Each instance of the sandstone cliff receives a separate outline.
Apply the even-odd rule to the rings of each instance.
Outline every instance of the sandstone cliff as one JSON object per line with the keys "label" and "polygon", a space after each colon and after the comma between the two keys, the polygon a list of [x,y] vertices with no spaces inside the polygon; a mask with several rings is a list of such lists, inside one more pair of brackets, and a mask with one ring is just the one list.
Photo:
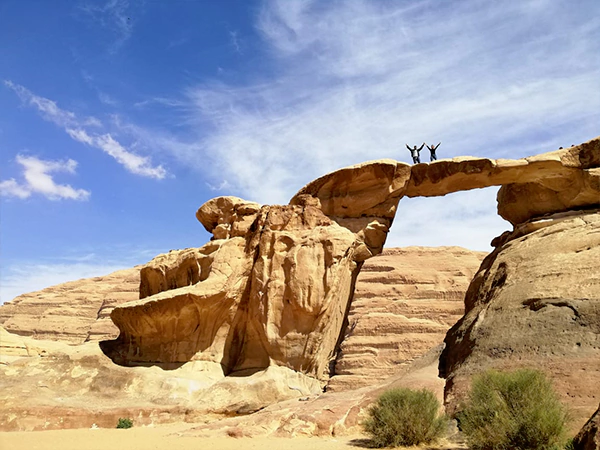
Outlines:
{"label": "sandstone cliff", "polygon": [[0,306],[0,323],[8,332],[40,339],[58,340],[78,345],[89,340],[98,340],[114,338],[118,334],[118,330],[110,319],[110,313],[116,305],[137,299],[139,295],[139,267],[114,272],[108,275],[69,282],[47,288],[40,291],[24,294]]}
{"label": "sandstone cliff", "polygon": [[[539,368],[550,375],[557,389],[572,410],[578,425],[596,408],[600,399],[600,276],[598,268],[600,260],[600,214],[596,211],[583,211],[556,215],[523,226],[533,231],[507,241],[485,259],[468,290],[465,301],[466,314],[448,333],[440,365],[440,375],[447,378],[446,401],[452,412],[468,387],[472,375],[488,368],[507,369],[521,367]],[[517,232],[517,236],[526,231],[522,229]]]}
{"label": "sandstone cliff", "polygon": [[358,278],[353,301],[348,316],[348,323],[335,365],[335,374],[326,386],[328,391],[337,391],[375,385],[442,342],[447,331],[464,313],[464,295],[470,282],[486,254],[455,247],[428,248],[424,247],[385,249],[382,254],[366,261]]}
{"label": "sandstone cliff", "polygon": [[[515,227],[494,241],[497,250],[485,260],[469,288],[466,300],[466,315],[448,335],[440,369],[447,378],[446,397],[450,410],[466,387],[472,374],[487,367],[539,366],[549,373],[564,396],[571,396],[580,416],[588,416],[597,405],[596,390],[600,373],[598,349],[598,236],[600,197],[600,138],[579,146],[520,160],[458,158],[411,166],[391,160],[374,161],[335,171],[308,184],[286,205],[263,206],[234,197],[220,197],[207,202],[197,211],[197,218],[214,237],[204,247],[158,256],[140,274],[140,299],[115,306],[110,316],[119,329],[118,339],[101,342],[105,354],[120,365],[117,378],[130,381],[115,384],[148,401],[147,385],[162,390],[174,383],[188,400],[211,410],[214,401],[219,412],[250,411],[280,399],[316,392],[329,378],[338,349],[343,348],[336,363],[351,376],[347,386],[373,373],[360,372],[364,355],[353,354],[352,333],[359,328],[354,338],[365,339],[367,318],[360,319],[360,300],[350,316],[356,278],[365,261],[381,252],[401,197],[437,196],[460,190],[502,185],[498,195],[498,212]],[[96,355],[95,360],[86,360],[86,369],[73,369],[80,359],[70,357],[66,369],[76,381],[57,378],[57,386],[73,383],[73,392],[81,392],[104,378],[93,371],[93,364],[114,368],[107,358]],[[442,330],[427,317],[388,308],[400,317],[373,314],[371,318],[386,320],[390,328],[407,335],[422,325],[434,335]],[[7,366],[17,389],[23,373],[30,377],[44,370],[44,364],[36,369],[18,361]],[[274,387],[273,396],[241,398],[241,393],[256,385]],[[382,361],[412,359],[411,349],[396,347],[396,356],[381,351]],[[160,380],[155,386],[144,380],[154,371]]]}
{"label": "sandstone cliff", "polygon": [[[426,248],[422,246],[398,249],[385,249],[382,254],[365,262],[356,282],[355,295],[349,314],[349,326],[344,332],[344,339],[335,366],[336,376],[328,383],[328,390],[352,389],[372,384],[388,377],[396,364],[406,364],[442,342],[446,332],[462,315],[464,310],[463,301],[467,287],[485,254],[455,247]],[[17,297],[14,301],[0,306],[0,320],[13,333],[38,339],[50,339],[74,344],[116,338],[119,331],[108,316],[116,305],[152,295],[150,289],[165,290],[175,280],[189,277],[192,283],[208,272],[195,262],[203,258],[198,249],[184,249],[157,256],[148,264],[108,275],[66,283]],[[104,291],[102,303],[93,303]],[[93,304],[101,304],[99,312],[93,308]],[[7,338],[0,342],[0,346],[9,342]],[[140,287],[140,270],[144,281]],[[53,320],[47,322],[49,315]]]}
{"label": "sandstone cliff", "polygon": [[502,185],[498,195],[500,214],[516,226],[544,215],[576,209],[583,210],[600,205],[600,138],[578,146],[516,161],[462,158],[412,166],[389,160],[374,161],[339,170],[313,181],[299,191],[286,206],[262,206],[233,197],[219,197],[206,203],[197,211],[197,218],[213,236],[212,240],[184,262],[176,259],[160,262],[159,267],[142,274],[143,300],[116,307],[110,315],[120,330],[119,339],[102,345],[113,360],[122,364],[160,364],[166,367],[198,359],[212,364],[225,375],[238,372],[263,370],[272,365],[284,366],[322,380],[328,380],[336,350],[341,342],[357,274],[365,260],[381,252],[400,199],[404,196],[437,196],[460,190]]}

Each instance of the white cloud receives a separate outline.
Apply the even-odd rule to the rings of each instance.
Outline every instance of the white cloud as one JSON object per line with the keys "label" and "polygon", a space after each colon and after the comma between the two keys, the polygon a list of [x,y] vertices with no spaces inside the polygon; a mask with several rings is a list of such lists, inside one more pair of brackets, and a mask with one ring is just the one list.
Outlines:
{"label": "white cloud", "polygon": [[112,41],[109,47],[109,53],[115,54],[132,35],[135,21],[135,16],[133,19],[128,12],[130,4],[128,0],[109,0],[102,3],[96,0],[81,3],[79,6],[81,11],[83,11],[93,22],[110,31]]}
{"label": "white cloud", "polygon": [[8,197],[17,197],[22,199],[27,198],[31,195],[31,191],[25,186],[18,184],[15,179],[11,179],[0,182],[0,195]]}
{"label": "white cloud", "polygon": [[74,174],[77,165],[76,161],[70,159],[65,161],[54,161],[42,160],[35,157],[29,157],[21,155],[17,155],[16,160],[23,168],[24,184],[19,184],[13,179],[7,180],[0,183],[0,194],[3,196],[23,198],[27,198],[33,194],[40,194],[51,200],[71,199],[74,200],[86,200],[90,197],[90,192],[82,189],[75,189],[69,185],[57,184],[50,174],[57,172],[65,172]]}
{"label": "white cloud", "polygon": [[242,53],[240,40],[239,33],[238,31],[230,31],[228,32],[230,40],[230,43],[235,52],[240,54]]}
{"label": "white cloud", "polygon": [[24,87],[16,84],[9,80],[5,80],[4,84],[16,93],[23,102],[35,107],[41,114],[44,119],[53,123],[61,127],[74,126],[82,124],[92,126],[101,126],[101,122],[97,118],[91,117],[84,118],[83,120],[78,119],[74,113],[59,108],[55,102],[46,98],[35,95],[30,91]]}
{"label": "white cloud", "polygon": [[[440,158],[467,155],[496,158],[517,158],[552,150],[595,137],[600,119],[600,60],[594,56],[600,53],[600,3],[587,1],[576,8],[560,0],[509,2],[464,1],[460,2],[297,1],[275,0],[266,2],[257,19],[257,27],[266,44],[271,72],[254,73],[254,84],[230,85],[213,81],[190,87],[187,94],[190,103],[188,122],[203,129],[195,154],[185,147],[172,146],[173,153],[186,155],[190,163],[211,175],[213,185],[226,178],[239,195],[261,203],[285,203],[303,184],[329,171],[367,160],[387,158],[411,161],[404,143],[443,142],[437,153]],[[489,197],[490,207],[473,218],[475,228],[498,219],[497,229],[506,225],[493,212],[495,202]],[[398,233],[404,200],[390,240],[401,242]],[[461,202],[477,203],[477,194],[469,191]],[[440,228],[437,233],[451,240],[457,235]],[[491,236],[477,240],[476,247],[487,246]],[[433,198],[416,201],[435,205]]]}
{"label": "white cloud", "polygon": [[119,102],[114,98],[108,94],[104,93],[105,92],[98,91],[98,98],[100,101],[102,103],[109,106],[115,107],[119,105]]}
{"label": "white cloud", "polygon": [[63,128],[73,139],[101,150],[108,154],[133,174],[159,179],[163,179],[168,172],[161,166],[153,166],[150,158],[138,155],[134,152],[128,150],[109,133],[100,134],[94,130],[104,125],[97,118],[91,117],[80,119],[72,112],[60,109],[54,101],[36,95],[24,87],[5,80],[6,86],[16,92],[23,102],[35,107],[41,114],[43,118]]}
{"label": "white cloud", "polygon": [[430,246],[457,245],[474,250],[489,250],[491,240],[508,229],[512,229],[512,225],[496,214],[496,195],[499,188],[487,188],[450,194],[442,197],[422,198],[404,198],[400,201],[397,214],[391,229],[390,235],[386,243],[386,247],[402,247],[415,245]]}
{"label": "white cloud", "polygon": [[161,166],[153,167],[149,158],[140,156],[128,151],[109,134],[91,136],[83,130],[79,129],[71,129],[69,128],[65,130],[75,140],[100,149],[111,156],[128,170],[132,173],[139,175],[160,179],[164,178],[166,174],[166,170]]}

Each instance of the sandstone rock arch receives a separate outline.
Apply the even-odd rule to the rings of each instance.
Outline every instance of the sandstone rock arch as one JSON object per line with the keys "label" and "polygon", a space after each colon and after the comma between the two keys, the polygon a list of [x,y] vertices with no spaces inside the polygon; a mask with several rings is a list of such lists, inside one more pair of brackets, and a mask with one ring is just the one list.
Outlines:
{"label": "sandstone rock arch", "polygon": [[214,237],[201,248],[155,258],[141,273],[140,300],[117,306],[110,316],[121,332],[117,340],[102,342],[103,351],[119,364],[158,364],[165,368],[176,367],[189,361],[203,362],[206,371],[224,376],[248,374],[274,365],[285,367],[323,381],[328,378],[330,365],[341,336],[355,281],[363,262],[381,251],[402,197],[438,196],[457,191],[502,185],[498,195],[498,213],[514,225],[514,230],[495,241],[496,246],[547,224],[543,216],[569,211],[593,209],[600,206],[600,137],[579,146],[518,160],[495,160],[465,157],[412,166],[392,160],[377,160],[342,169],[314,180],[299,191],[287,205],[261,205],[233,197],[220,197],[207,202],[197,211],[197,218]]}

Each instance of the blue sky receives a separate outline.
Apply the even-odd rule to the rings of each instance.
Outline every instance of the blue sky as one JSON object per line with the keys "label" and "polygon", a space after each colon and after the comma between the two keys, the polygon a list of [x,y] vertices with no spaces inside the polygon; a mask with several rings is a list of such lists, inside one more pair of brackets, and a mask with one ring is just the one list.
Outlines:
{"label": "blue sky", "polygon": [[[262,203],[285,203],[304,184],[329,171],[371,159],[390,158],[410,162],[404,143],[442,142],[437,154],[442,158],[463,155],[497,158],[518,158],[584,142],[600,134],[600,2],[581,0],[463,1],[459,2],[415,1],[79,0],[0,0],[0,298],[5,302],[16,295],[72,279],[98,275],[144,262],[171,249],[203,245],[210,237],[193,216],[198,206],[217,195],[234,195]],[[426,199],[402,199],[387,245],[459,245],[474,249],[489,250],[489,240],[511,226],[496,215],[495,188]]]}

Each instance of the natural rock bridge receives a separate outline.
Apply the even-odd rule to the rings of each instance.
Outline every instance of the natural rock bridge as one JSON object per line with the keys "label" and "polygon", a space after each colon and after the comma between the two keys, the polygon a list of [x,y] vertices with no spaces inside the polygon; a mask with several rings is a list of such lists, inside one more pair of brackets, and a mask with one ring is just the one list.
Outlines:
{"label": "natural rock bridge", "polygon": [[439,196],[458,191],[502,185],[498,195],[498,213],[514,225],[514,230],[495,242],[496,246],[553,222],[547,216],[574,210],[583,211],[600,207],[600,137],[579,146],[517,160],[495,160],[463,157],[412,166],[392,160],[378,160],[338,170],[309,183],[292,198],[289,205],[260,205],[233,197],[219,197],[206,202],[197,212],[197,218],[214,237],[203,247],[157,257],[141,271],[140,300],[116,307],[110,316],[121,332],[117,340],[102,342],[103,351],[116,362],[123,365],[154,364],[170,369],[191,361],[214,376],[245,375],[274,366],[282,366],[323,381],[330,376],[330,364],[342,335],[355,281],[363,261],[381,252],[401,197]]}

